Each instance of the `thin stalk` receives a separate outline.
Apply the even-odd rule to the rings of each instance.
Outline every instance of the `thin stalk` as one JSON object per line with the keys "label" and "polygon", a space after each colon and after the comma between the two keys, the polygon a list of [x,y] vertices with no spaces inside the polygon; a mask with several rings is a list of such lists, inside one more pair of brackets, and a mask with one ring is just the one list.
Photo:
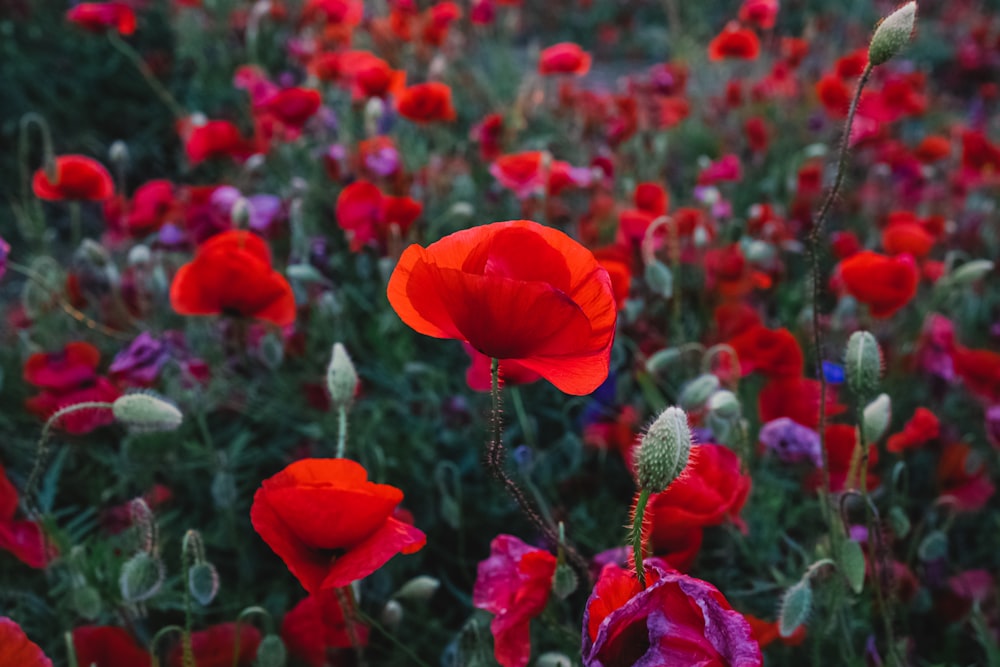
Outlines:
{"label": "thin stalk", "polygon": [[364,648],[357,630],[355,623],[355,615],[354,611],[357,606],[354,601],[353,589],[350,585],[335,589],[337,599],[345,624],[345,628],[356,656],[356,661],[359,667],[363,667],[366,663],[364,656]]}
{"label": "thin stalk", "polygon": [[632,547],[634,563],[638,580],[642,588],[645,589],[646,584],[643,561],[644,544],[643,543],[643,525],[645,510],[651,495],[649,489],[641,489],[637,498],[630,538],[630,542]]}
{"label": "thin stalk", "polygon": [[534,431],[525,408],[519,387],[511,387],[510,393],[514,407],[525,441],[532,449],[536,448],[537,444]]}
{"label": "thin stalk", "polygon": [[112,30],[107,32],[109,40],[113,47],[125,56],[137,69],[154,92],[170,110],[177,120],[185,119],[187,113],[170,93],[156,77],[148,65],[134,48],[122,39],[116,31]]}
{"label": "thin stalk", "polygon": [[[159,644],[163,637],[170,632],[176,631],[183,633],[183,628],[177,625],[168,625],[156,632],[150,642],[149,649],[151,656],[151,667],[160,667],[159,650],[158,651]],[[237,626],[237,633],[239,628]]]}
{"label": "thin stalk", "polygon": [[338,406],[338,437],[336,451],[336,458],[344,458],[346,451],[346,445],[348,429],[348,411],[345,405]]}

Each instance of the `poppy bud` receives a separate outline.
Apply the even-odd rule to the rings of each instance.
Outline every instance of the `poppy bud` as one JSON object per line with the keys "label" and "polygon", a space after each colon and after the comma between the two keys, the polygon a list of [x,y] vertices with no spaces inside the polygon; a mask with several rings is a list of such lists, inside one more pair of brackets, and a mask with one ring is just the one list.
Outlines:
{"label": "poppy bud", "polygon": [[404,612],[402,605],[396,600],[390,599],[383,608],[380,614],[380,619],[383,625],[393,631],[397,629],[402,620]]}
{"label": "poppy bud", "polygon": [[710,413],[724,420],[731,420],[740,417],[741,413],[741,406],[738,398],[730,391],[726,390],[722,390],[714,393],[709,397],[707,406]]}
{"label": "poppy bud", "polygon": [[535,663],[535,667],[572,667],[574,663],[572,661],[569,657],[563,654],[555,652],[548,652],[538,657]]}
{"label": "poppy bud", "polygon": [[272,634],[268,634],[261,641],[257,649],[255,666],[260,667],[284,667],[287,662],[287,650],[282,640],[278,635]]}
{"label": "poppy bud", "polygon": [[112,405],[112,411],[116,420],[136,432],[161,432],[172,431],[179,427],[183,420],[183,415],[177,407],[168,401],[151,393],[138,393],[126,394],[116,399]]}
{"label": "poppy bud", "polygon": [[577,576],[571,567],[567,563],[562,563],[557,566],[553,576],[552,585],[552,592],[561,599],[566,599],[578,588],[578,580]]}
{"label": "poppy bud", "polygon": [[661,262],[655,259],[646,265],[644,272],[645,281],[653,292],[665,298],[670,298],[673,291],[673,276],[670,268]]}
{"label": "poppy bud", "polygon": [[682,390],[678,401],[682,409],[689,411],[699,410],[719,388],[721,384],[717,376],[709,373],[701,375],[685,385]]}
{"label": "poppy bud", "polygon": [[422,575],[409,580],[392,596],[398,599],[418,601],[427,601],[434,595],[439,588],[441,583],[438,579],[426,575]]}
{"label": "poppy bud", "polygon": [[217,595],[219,588],[219,578],[217,570],[211,563],[201,562],[193,565],[188,572],[188,588],[191,595],[200,605],[205,606],[209,605]]}
{"label": "poppy bud", "polygon": [[681,357],[681,352],[676,348],[665,348],[654,353],[646,360],[645,367],[646,372],[656,375]]}
{"label": "poppy bud", "polygon": [[246,229],[250,219],[250,210],[251,204],[245,197],[239,197],[232,205],[230,212],[230,216],[234,227],[238,229]]}
{"label": "poppy bud", "polygon": [[882,393],[864,408],[863,415],[862,432],[865,443],[872,443],[878,441],[888,429],[891,418],[891,399],[887,394]]}
{"label": "poppy bud", "polygon": [[127,145],[124,141],[117,140],[110,146],[108,155],[111,162],[118,165],[123,166],[127,164],[130,157]]}
{"label": "poppy bud", "polygon": [[807,576],[786,591],[781,603],[778,620],[779,628],[779,633],[783,638],[791,637],[798,628],[806,623],[810,614],[813,596],[809,577]]}
{"label": "poppy bud", "polygon": [[127,259],[129,266],[142,266],[148,264],[151,259],[151,252],[149,247],[143,244],[137,244],[130,249]]}
{"label": "poppy bud", "polygon": [[863,398],[873,395],[878,387],[882,371],[882,355],[878,344],[875,338],[869,331],[859,331],[852,334],[848,341],[845,359],[845,369],[848,385],[853,392]]}
{"label": "poppy bud", "polygon": [[963,286],[971,284],[981,279],[993,270],[995,266],[993,261],[981,259],[967,262],[954,269],[946,278],[946,284],[950,286]]}
{"label": "poppy bud", "polygon": [[96,589],[88,585],[84,585],[73,590],[72,595],[72,605],[77,614],[83,618],[91,621],[96,619],[100,614],[102,605],[100,595]]}
{"label": "poppy bud", "polygon": [[868,55],[870,65],[875,66],[881,65],[893,57],[905,46],[910,42],[914,29],[917,5],[914,0],[903,5],[879,23],[871,40]]}
{"label": "poppy bud", "polygon": [[327,370],[327,385],[333,405],[338,408],[349,405],[353,399],[359,381],[357,373],[352,361],[345,348],[341,343],[336,343],[333,347],[331,360]]}
{"label": "poppy bud", "polygon": [[668,407],[656,419],[642,438],[636,457],[639,486],[642,490],[657,493],[664,491],[680,474],[688,464],[692,440],[686,413],[678,407]]}
{"label": "poppy bud", "polygon": [[364,114],[364,120],[366,132],[369,136],[377,135],[379,122],[385,113],[385,105],[381,98],[377,97],[371,97],[365,105]]}
{"label": "poppy bud", "polygon": [[925,563],[941,560],[947,557],[948,551],[948,538],[946,534],[939,530],[934,530],[925,537],[920,543],[917,550],[917,554],[920,560]]}
{"label": "poppy bud", "polygon": [[122,597],[127,603],[134,603],[146,600],[154,596],[161,588],[165,575],[165,569],[161,559],[142,550],[126,562],[121,569],[119,584]]}

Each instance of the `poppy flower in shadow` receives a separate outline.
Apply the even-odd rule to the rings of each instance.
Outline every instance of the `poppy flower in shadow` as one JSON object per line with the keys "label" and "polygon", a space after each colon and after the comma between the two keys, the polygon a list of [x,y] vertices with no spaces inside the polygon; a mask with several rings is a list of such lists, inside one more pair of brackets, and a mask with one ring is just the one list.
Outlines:
{"label": "poppy flower in shadow", "polygon": [[91,158],[80,155],[64,155],[55,158],[55,179],[51,181],[45,169],[40,169],[35,172],[32,182],[33,192],[38,198],[51,201],[101,201],[111,198],[114,194],[114,185],[111,176],[105,167]]}
{"label": "poppy flower in shadow", "polygon": [[[240,624],[238,636],[235,623],[223,623],[208,627],[204,630],[192,633],[191,638],[192,650],[197,667],[251,667],[254,663],[261,638],[259,630],[247,623]],[[168,653],[167,663],[168,667],[182,667],[184,663],[182,646],[178,641]]]}
{"label": "poppy flower in shadow", "polygon": [[591,56],[575,43],[565,42],[544,49],[541,53],[538,67],[539,73],[543,75],[560,74],[570,74],[578,76],[584,75],[589,71],[591,64]]}
{"label": "poppy flower in shadow", "polygon": [[752,30],[740,27],[737,22],[730,22],[721,33],[711,40],[708,51],[709,59],[715,61],[726,59],[733,59],[754,60],[759,56],[760,44],[758,37]]}
{"label": "poppy flower in shadow", "polygon": [[[86,342],[71,342],[58,352],[32,354],[25,363],[23,371],[23,380],[43,390],[40,394],[29,398],[25,401],[26,408],[41,419],[47,419],[58,410],[69,405],[86,402],[112,402],[121,395],[121,391],[107,378],[97,374],[100,354],[96,348]],[[55,426],[73,434],[85,434],[114,420],[113,414],[108,410],[96,409],[77,411],[62,417]]]}
{"label": "poppy flower in shadow", "polygon": [[324,667],[329,664],[327,657],[327,649],[350,649],[353,645],[347,623],[353,623],[353,631],[359,645],[364,646],[368,640],[369,628],[359,622],[346,619],[336,592],[332,589],[321,591],[302,600],[285,615],[281,628],[281,636],[292,655],[311,667]]}
{"label": "poppy flower in shadow", "polygon": [[182,123],[181,133],[185,141],[185,149],[189,163],[193,166],[209,159],[221,157],[229,157],[239,160],[244,159],[253,153],[253,143],[243,138],[239,130],[233,123],[223,120],[211,120],[199,125],[191,127],[189,123]]}
{"label": "poppy flower in shadow", "polygon": [[45,655],[40,647],[29,639],[17,623],[6,617],[0,617],[0,665],[8,665],[20,667],[52,667],[52,662]]}
{"label": "poppy flower in shadow", "polygon": [[919,274],[913,257],[907,254],[891,257],[868,251],[855,254],[840,263],[840,275],[848,292],[859,301],[869,306],[872,316],[878,318],[887,318],[904,306],[916,295]]}
{"label": "poppy flower in shadow", "polygon": [[113,29],[123,35],[130,35],[134,33],[136,28],[136,17],[132,8],[124,2],[85,2],[72,7],[66,14],[66,19],[87,30],[94,32],[102,32],[108,29]]}
{"label": "poppy flower in shadow", "polygon": [[452,103],[452,90],[448,85],[438,82],[429,82],[410,86],[401,91],[396,99],[396,109],[401,116],[416,123],[428,123],[436,121],[443,121],[450,122],[456,119],[457,115]]}
{"label": "poppy flower in shadow", "polygon": [[294,295],[287,280],[271,267],[271,254],[266,242],[254,234],[244,231],[233,230],[216,235],[199,247],[193,261],[181,267],[175,275],[170,292],[171,306],[181,315],[207,315],[230,314],[268,321],[282,327],[294,323],[296,312]]}
{"label": "poppy flower in shadow", "polygon": [[[2,465],[0,465],[0,551],[6,551],[26,565],[36,569],[45,568],[51,558],[57,555],[51,545],[47,545],[41,527],[35,521],[15,520],[19,499],[17,491],[8,479]],[[22,663],[7,663],[0,659],[0,665],[17,664]],[[3,642],[0,641],[0,657],[2,657]],[[0,640],[4,636],[1,629],[0,631]]]}
{"label": "poppy flower in shadow", "polygon": [[368,482],[366,470],[356,462],[345,459],[304,459],[291,464],[278,474],[264,481],[256,493],[251,510],[251,522],[260,536],[284,561],[289,570],[310,594],[325,589],[343,587],[374,572],[398,553],[412,554],[424,546],[426,539],[423,532],[391,515],[404,496],[396,487]]}
{"label": "poppy flower in shadow", "polygon": [[413,244],[403,253],[387,287],[390,304],[405,323],[424,335],[462,340],[490,358],[516,361],[524,368],[535,371],[566,393],[583,396],[595,390],[607,376],[617,313],[611,278],[588,250],[559,231],[530,221],[521,220],[489,224],[455,233],[425,248]]}
{"label": "poppy flower in shadow", "polygon": [[136,643],[135,639],[123,628],[112,626],[84,626],[73,629],[72,640],[78,664],[99,667],[145,667],[151,664],[151,655]]}

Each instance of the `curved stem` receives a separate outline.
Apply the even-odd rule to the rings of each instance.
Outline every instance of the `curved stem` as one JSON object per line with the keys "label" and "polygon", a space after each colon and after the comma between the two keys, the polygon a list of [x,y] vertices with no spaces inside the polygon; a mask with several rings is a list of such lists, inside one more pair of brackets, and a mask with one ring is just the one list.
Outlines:
{"label": "curved stem", "polygon": [[150,642],[149,647],[152,663],[151,661],[152,667],[159,667],[160,665],[158,646],[163,637],[168,633],[174,631],[183,633],[183,628],[177,625],[168,625],[156,632]]}

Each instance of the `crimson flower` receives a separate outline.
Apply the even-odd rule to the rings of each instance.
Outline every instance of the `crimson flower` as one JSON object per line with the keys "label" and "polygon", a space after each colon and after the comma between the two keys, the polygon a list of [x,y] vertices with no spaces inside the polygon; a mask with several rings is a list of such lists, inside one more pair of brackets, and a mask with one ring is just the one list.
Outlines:
{"label": "crimson flower", "polygon": [[559,74],[570,74],[578,76],[586,75],[591,66],[591,56],[578,45],[571,42],[564,42],[547,48],[541,51],[538,69],[540,74],[544,75]]}
{"label": "crimson flower", "polygon": [[0,665],[23,667],[52,667],[52,662],[45,655],[40,647],[29,639],[17,623],[10,618],[0,616]]}
{"label": "crimson flower", "polygon": [[387,287],[390,304],[405,323],[426,336],[463,340],[488,357],[514,361],[536,372],[566,393],[583,396],[595,390],[607,377],[617,312],[611,280],[591,252],[561,232],[530,221],[521,220],[489,224],[455,233],[425,248],[413,244],[403,253]]}
{"label": "crimson flower", "polygon": [[[23,370],[23,379],[44,391],[26,400],[26,408],[41,419],[47,419],[58,410],[69,405],[85,402],[112,402],[121,395],[121,391],[106,377],[98,375],[96,370],[100,359],[100,352],[88,342],[71,342],[58,352],[33,354],[26,360]],[[113,421],[113,414],[108,410],[85,410],[72,413],[61,418],[56,426],[71,434],[84,434]]]}
{"label": "crimson flower", "polygon": [[771,377],[801,376],[804,369],[804,357],[800,345],[792,333],[786,328],[772,330],[758,324],[729,340],[728,344],[735,350],[739,359],[742,374],[747,375],[755,370]]}
{"label": "crimson flower", "polygon": [[868,305],[874,318],[888,318],[905,305],[916,295],[919,274],[913,257],[907,254],[891,257],[869,251],[865,251],[855,254],[840,263],[840,275],[848,292],[859,301]]}
{"label": "crimson flower", "polygon": [[[786,417],[804,426],[814,429],[818,428],[821,389],[819,381],[802,377],[772,377],[758,394],[758,408],[761,422],[766,423],[779,418]],[[846,406],[837,402],[836,387],[828,387],[826,393],[826,417],[830,418],[846,411]]]}
{"label": "crimson flower", "polygon": [[80,155],[64,155],[55,158],[55,181],[50,180],[45,169],[40,169],[35,172],[32,182],[33,192],[38,198],[53,201],[101,201],[111,198],[115,192],[112,178],[106,168],[94,159]]}
{"label": "crimson flower", "polygon": [[294,295],[287,280],[271,267],[271,254],[266,242],[248,231],[232,230],[214,236],[198,248],[195,258],[178,270],[171,285],[170,298],[174,310],[183,315],[207,315],[232,314],[271,322],[279,326],[286,326],[295,321],[296,310]]}
{"label": "crimson flower", "polygon": [[233,123],[223,120],[210,120],[200,125],[189,128],[185,133],[185,149],[189,163],[193,166],[206,160],[219,157],[229,157],[241,160],[253,153],[252,143],[243,138],[239,130]]}
{"label": "crimson flower", "polygon": [[452,90],[448,85],[438,82],[428,82],[410,86],[401,91],[396,99],[396,109],[400,115],[414,122],[423,124],[438,121],[450,122],[456,120],[457,115],[452,103]]}
{"label": "crimson flower", "polygon": [[349,84],[354,99],[365,99],[371,97],[383,97],[388,94],[397,94],[405,89],[406,75],[405,70],[394,70],[386,61],[367,51],[346,51],[340,57],[338,72]]}
{"label": "crimson flower", "polygon": [[[40,569],[46,567],[52,555],[47,548],[45,537],[40,526],[33,521],[15,520],[19,500],[17,491],[6,476],[4,468],[0,464],[0,551],[7,551],[23,563],[33,568]],[[0,658],[0,665],[8,665]],[[0,628],[0,638],[4,634]],[[4,642],[0,642],[1,650]]]}
{"label": "crimson flower", "polygon": [[709,59],[715,61],[731,58],[749,60],[754,60],[759,56],[760,46],[758,37],[752,30],[740,27],[737,22],[730,22],[721,33],[711,40],[708,51]]}
{"label": "crimson flower", "polygon": [[286,614],[282,623],[281,634],[290,654],[294,656],[311,667],[325,667],[329,664],[327,660],[327,649],[352,648],[351,635],[347,624],[353,622],[353,630],[360,645],[367,645],[369,628],[359,622],[346,620],[336,591],[329,589],[320,591],[302,600],[290,611]]}
{"label": "crimson flower", "polygon": [[377,243],[384,248],[389,240],[391,225],[397,225],[400,236],[405,235],[414,222],[424,211],[421,203],[409,197],[396,197],[383,194],[377,186],[367,181],[356,181],[343,189],[337,199],[335,212],[338,225],[346,232],[352,252],[357,252],[370,243]]}
{"label": "crimson flower", "polygon": [[750,625],[743,615],[733,609],[721,593],[709,583],[677,572],[660,559],[652,558],[645,562],[647,588],[642,588],[634,574],[612,563],[604,567],[588,601],[584,615],[582,656],[584,667],[632,667],[637,665],[663,667],[760,667],[763,663],[761,652]]}
{"label": "crimson flower", "polygon": [[774,28],[779,7],[778,0],[744,0],[740,8],[738,16],[739,20],[743,22],[753,24],[762,29],[769,30]]}
{"label": "crimson flower", "polygon": [[887,450],[896,453],[900,453],[909,449],[917,448],[938,437],[940,429],[940,421],[930,410],[921,407],[916,409],[915,413],[905,425],[902,432],[891,435],[887,441]]}
{"label": "crimson flower", "polygon": [[117,30],[121,35],[131,35],[136,30],[136,17],[132,8],[124,2],[85,2],[79,4],[67,11],[66,19],[92,32],[102,32],[110,28]]}
{"label": "crimson flower", "polygon": [[1000,353],[985,349],[972,349],[959,345],[955,345],[951,353],[951,358],[955,374],[961,378],[971,393],[991,403],[1000,403]]}
{"label": "crimson flower", "polygon": [[[191,638],[192,650],[197,667],[232,667],[234,663],[234,655],[238,649],[240,659],[234,664],[238,667],[251,667],[254,662],[261,639],[260,632],[250,624],[244,623],[239,626],[239,634],[237,638],[236,623],[223,623],[211,626],[204,630],[192,633]],[[178,642],[170,651],[167,658],[167,667],[183,667],[183,648]]]}
{"label": "crimson flower", "polygon": [[151,657],[148,651],[139,646],[131,635],[123,628],[112,626],[84,626],[73,629],[72,641],[76,654],[78,664],[99,667],[145,667],[151,664]]}
{"label": "crimson flower", "polygon": [[473,595],[473,605],[494,614],[491,624],[491,632],[494,638],[494,656],[501,667],[525,667],[528,663],[531,651],[530,632],[530,620],[542,613],[548,601],[558,559],[547,551],[531,547],[514,536],[500,534],[491,543],[490,557],[479,563]]}
{"label": "crimson flower", "polygon": [[391,515],[403,497],[402,491],[392,486],[369,482],[364,468],[356,462],[345,459],[305,459],[293,463],[274,476],[264,481],[256,493],[251,510],[251,522],[260,536],[284,561],[290,571],[309,593],[345,586],[372,573],[398,553],[412,554],[421,549],[426,542],[425,533]]}
{"label": "crimson flower", "polygon": [[936,472],[937,481],[941,491],[941,502],[947,502],[954,510],[967,512],[980,510],[985,507],[994,494],[996,489],[990,478],[990,473],[984,457],[966,443],[956,442],[947,445],[942,449]]}
{"label": "crimson flower", "polygon": [[272,116],[288,128],[298,132],[319,109],[322,103],[321,93],[313,89],[297,87],[293,87],[280,90],[271,95],[255,106],[255,111],[263,112]]}

